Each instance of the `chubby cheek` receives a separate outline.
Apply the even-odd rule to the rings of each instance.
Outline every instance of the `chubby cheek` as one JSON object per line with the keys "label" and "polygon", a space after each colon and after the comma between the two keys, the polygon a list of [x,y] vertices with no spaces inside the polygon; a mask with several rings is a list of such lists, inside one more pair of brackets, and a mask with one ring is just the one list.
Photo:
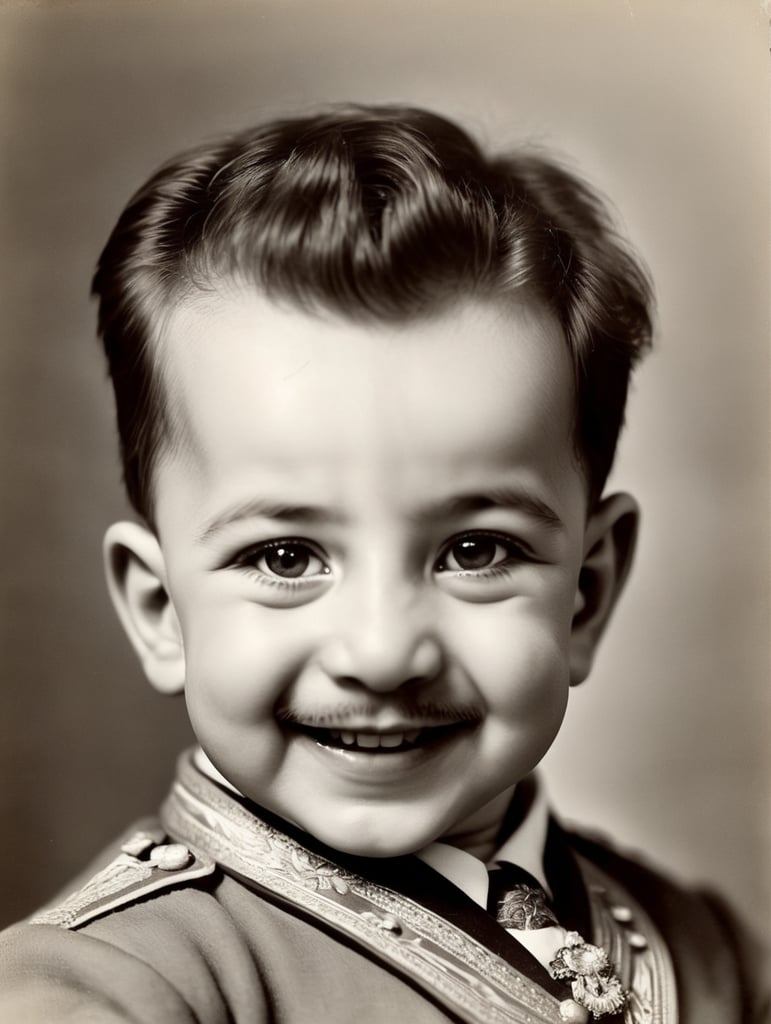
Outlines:
{"label": "chubby cheek", "polygon": [[253,605],[247,605],[236,609],[198,608],[182,623],[186,663],[186,700],[193,725],[205,729],[207,724],[216,722],[234,729],[260,727],[274,724],[274,710],[277,701],[296,673],[301,659],[296,634],[264,610]]}
{"label": "chubby cheek", "polygon": [[456,634],[461,638],[457,651],[459,659],[485,705],[489,729],[494,735],[499,728],[517,741],[516,746],[540,745],[548,736],[547,746],[558,730],[566,708],[569,689],[568,647],[569,627],[560,626],[561,619],[543,615],[542,609],[520,601],[514,608],[502,609],[498,616],[480,616],[477,623],[467,623],[465,630]]}
{"label": "chubby cheek", "polygon": [[189,720],[200,746],[218,770],[242,793],[261,804],[271,807],[273,780],[282,777],[287,752],[283,733],[276,726],[274,708],[288,671],[285,659],[276,652],[266,653],[265,646],[240,632],[223,627],[220,644],[210,646],[197,640],[186,653],[187,673],[185,696]]}

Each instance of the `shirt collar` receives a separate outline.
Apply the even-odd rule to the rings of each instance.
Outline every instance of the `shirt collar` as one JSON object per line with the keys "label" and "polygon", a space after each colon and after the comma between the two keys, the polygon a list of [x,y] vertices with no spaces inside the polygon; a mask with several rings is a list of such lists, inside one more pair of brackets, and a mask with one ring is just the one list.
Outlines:
{"label": "shirt collar", "polygon": [[522,821],[513,833],[507,837],[487,864],[468,852],[443,842],[434,842],[415,855],[460,889],[482,908],[486,907],[488,890],[488,870],[500,861],[506,861],[525,869],[540,882],[547,894],[551,895],[544,868],[544,856],[548,827],[548,804],[543,785],[537,784],[533,801]]}

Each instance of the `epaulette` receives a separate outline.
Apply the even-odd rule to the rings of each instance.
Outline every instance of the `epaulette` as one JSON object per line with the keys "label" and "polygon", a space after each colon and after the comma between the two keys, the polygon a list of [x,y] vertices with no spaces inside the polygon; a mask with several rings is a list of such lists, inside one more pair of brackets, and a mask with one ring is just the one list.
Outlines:
{"label": "epaulette", "polygon": [[79,888],[60,903],[42,910],[29,919],[29,924],[46,924],[73,930],[100,916],[152,894],[206,877],[215,871],[216,863],[211,857],[169,840],[162,828],[149,827],[131,833],[120,846],[118,855]]}

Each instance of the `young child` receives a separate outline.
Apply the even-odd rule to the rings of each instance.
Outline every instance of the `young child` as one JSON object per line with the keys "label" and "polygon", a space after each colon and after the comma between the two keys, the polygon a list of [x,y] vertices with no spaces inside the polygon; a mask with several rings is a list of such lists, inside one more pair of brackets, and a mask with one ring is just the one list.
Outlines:
{"label": "young child", "polygon": [[110,593],[151,684],[163,693],[183,692],[200,747],[185,755],[159,818],[129,829],[73,893],[5,934],[0,947],[0,1020],[24,1022],[82,1021],[186,1024],[344,1022],[586,1022],[729,1024],[763,1019],[762,998],[750,976],[744,939],[716,900],[680,890],[649,870],[558,826],[531,774],[559,731],[570,687],[583,681],[630,567],[637,524],[636,503],[627,494],[602,495],[622,422],[630,370],[649,345],[651,298],[645,275],[615,235],[597,198],[571,175],[538,155],[485,156],[453,123],[418,109],[345,107],[321,115],[271,123],[183,156],[159,171],[129,203],[101,256],[93,287],[116,397],[125,481],[139,521],[113,524],[104,542]]}

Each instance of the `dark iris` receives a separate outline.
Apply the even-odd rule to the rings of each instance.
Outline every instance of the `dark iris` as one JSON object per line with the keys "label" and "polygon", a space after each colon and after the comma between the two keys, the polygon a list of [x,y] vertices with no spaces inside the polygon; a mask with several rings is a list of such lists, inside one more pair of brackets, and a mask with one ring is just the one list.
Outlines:
{"label": "dark iris", "polygon": [[467,539],[459,541],[452,546],[451,553],[457,564],[462,570],[475,570],[487,567],[494,561],[497,544],[493,538],[480,537],[473,539]]}
{"label": "dark iris", "polygon": [[264,555],[266,565],[271,572],[278,576],[293,578],[299,577],[306,573],[309,567],[311,554],[307,549],[299,545],[281,545],[267,550]]}

